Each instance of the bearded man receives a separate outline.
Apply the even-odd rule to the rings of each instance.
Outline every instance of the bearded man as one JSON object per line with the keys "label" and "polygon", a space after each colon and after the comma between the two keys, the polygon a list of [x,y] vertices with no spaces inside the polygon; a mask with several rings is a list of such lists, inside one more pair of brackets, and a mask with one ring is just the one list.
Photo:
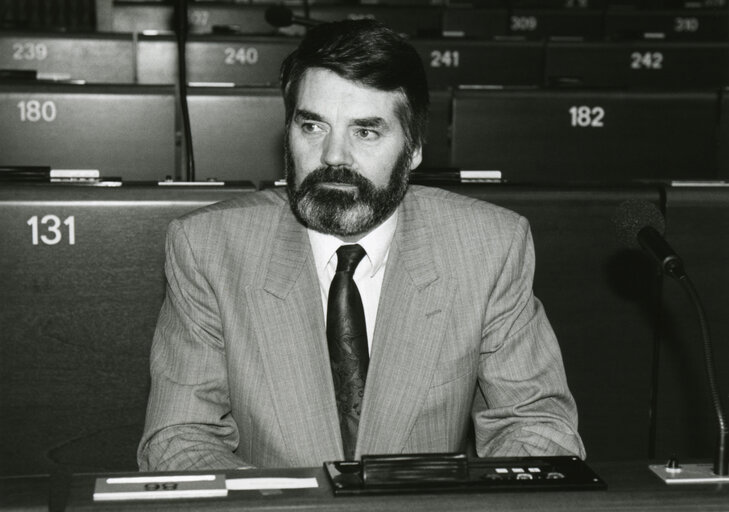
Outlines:
{"label": "bearded man", "polygon": [[152,383],[145,430],[138,452],[140,470],[218,469],[244,467],[318,466],[326,460],[356,459],[371,454],[475,451],[478,456],[584,455],[574,402],[567,385],[558,344],[540,303],[532,293],[534,254],[528,222],[511,211],[441,190],[408,185],[409,173],[420,164],[427,123],[428,91],[422,62],[412,46],[392,31],[373,21],[345,21],[316,26],[282,65],[282,87],[286,109],[286,190],[264,190],[197,210],[171,223],[167,240],[167,291],[155,334],[151,357]]}

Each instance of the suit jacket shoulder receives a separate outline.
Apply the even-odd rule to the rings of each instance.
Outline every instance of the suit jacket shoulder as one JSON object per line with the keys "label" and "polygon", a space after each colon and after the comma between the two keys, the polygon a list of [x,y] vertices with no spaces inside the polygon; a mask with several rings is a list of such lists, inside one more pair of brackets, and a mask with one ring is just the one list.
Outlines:
{"label": "suit jacket shoulder", "polygon": [[287,204],[285,191],[281,189],[268,189],[263,191],[245,192],[235,197],[214,203],[191,211],[179,217],[176,221],[191,225],[217,222],[227,217],[237,217],[253,218],[263,215],[270,215],[271,212],[279,209]]}
{"label": "suit jacket shoulder", "polygon": [[452,274],[450,269],[476,266],[487,275],[493,275],[503,263],[512,244],[530,238],[528,221],[515,212],[482,200],[464,196],[441,189],[417,186],[412,186],[404,203],[403,212],[403,223],[420,225],[427,232],[434,261],[439,269],[446,274]]}
{"label": "suit jacket shoulder", "polygon": [[262,191],[244,193],[237,197],[212,204],[192,211],[172,221],[168,229],[168,239],[185,238],[195,256],[196,261],[201,267],[215,269],[228,266],[232,263],[241,265],[243,272],[253,277],[264,268],[273,248],[273,239],[283,221],[286,225],[286,229],[295,229],[287,202],[285,191],[280,189],[273,189]]}
{"label": "suit jacket shoulder", "polygon": [[481,199],[466,196],[438,188],[412,185],[409,190],[409,197],[425,215],[432,214],[431,221],[441,224],[465,223],[472,228],[472,223],[481,224],[486,221],[490,229],[497,227],[503,227],[511,230],[515,224],[524,221],[520,215],[512,211]]}

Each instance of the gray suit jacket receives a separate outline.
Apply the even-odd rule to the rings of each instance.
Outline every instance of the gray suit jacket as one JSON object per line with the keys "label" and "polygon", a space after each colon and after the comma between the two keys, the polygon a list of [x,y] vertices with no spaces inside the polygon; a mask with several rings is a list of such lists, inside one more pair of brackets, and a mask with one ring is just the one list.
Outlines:
{"label": "gray suit jacket", "polygon": [[[306,230],[294,219],[282,191],[273,190],[248,194],[198,210],[172,222],[168,230],[166,270],[168,286],[152,346],[151,362],[152,384],[144,433],[137,457],[141,470],[172,470],[202,468],[313,466],[343,457],[318,282]],[[479,456],[572,454],[585,455],[577,430],[576,408],[565,379],[559,347],[539,301],[532,294],[534,252],[527,221],[516,214],[487,203],[435,189],[411,186],[402,204],[383,283],[359,429],[357,454],[464,451],[473,424],[476,450]]]}

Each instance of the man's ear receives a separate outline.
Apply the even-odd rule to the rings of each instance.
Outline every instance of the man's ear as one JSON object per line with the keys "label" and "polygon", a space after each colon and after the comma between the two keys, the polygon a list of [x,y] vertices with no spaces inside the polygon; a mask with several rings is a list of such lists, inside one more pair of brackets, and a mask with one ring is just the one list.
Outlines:
{"label": "man's ear", "polygon": [[419,145],[416,149],[413,150],[411,154],[410,165],[410,169],[411,171],[419,166],[422,161],[422,146]]}

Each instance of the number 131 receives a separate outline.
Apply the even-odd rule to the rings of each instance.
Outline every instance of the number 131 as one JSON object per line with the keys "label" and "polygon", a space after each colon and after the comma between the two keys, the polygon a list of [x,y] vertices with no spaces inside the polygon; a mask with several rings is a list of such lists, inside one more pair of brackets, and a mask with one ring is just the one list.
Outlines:
{"label": "number 131", "polygon": [[[75,220],[74,216],[70,216],[62,221],[58,216],[49,214],[42,217],[39,222],[38,216],[33,216],[28,219],[27,223],[31,228],[32,245],[38,245],[41,243],[48,245],[55,245],[62,241],[63,237],[63,232],[62,225],[66,227],[67,237],[69,245],[75,245]],[[43,230],[43,234],[39,233]]]}

